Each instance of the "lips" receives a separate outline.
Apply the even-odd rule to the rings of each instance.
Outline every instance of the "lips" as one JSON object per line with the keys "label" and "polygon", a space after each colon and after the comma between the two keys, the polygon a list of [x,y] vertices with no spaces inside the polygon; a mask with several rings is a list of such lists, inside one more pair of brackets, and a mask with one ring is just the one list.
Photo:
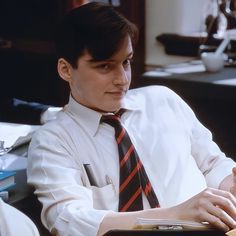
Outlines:
{"label": "lips", "polygon": [[128,90],[117,90],[119,91],[114,91],[106,92],[112,94],[116,94],[125,95],[127,91]]}
{"label": "lips", "polygon": [[107,93],[115,97],[124,97],[126,93],[127,92],[123,90],[121,91],[112,91]]}

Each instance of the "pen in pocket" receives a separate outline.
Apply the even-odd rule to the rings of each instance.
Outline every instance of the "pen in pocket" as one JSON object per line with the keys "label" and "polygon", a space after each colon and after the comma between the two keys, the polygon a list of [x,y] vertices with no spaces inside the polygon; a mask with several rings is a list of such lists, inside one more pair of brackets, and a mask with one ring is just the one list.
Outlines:
{"label": "pen in pocket", "polygon": [[111,184],[115,192],[116,192],[115,187],[113,183],[111,178],[107,175],[105,175],[106,182],[108,185]]}
{"label": "pen in pocket", "polygon": [[94,174],[90,164],[83,164],[84,167],[88,178],[91,186],[95,186],[98,187],[98,183],[97,182]]}
{"label": "pen in pocket", "polygon": [[107,185],[108,184],[113,184],[111,178],[107,175],[105,177]]}

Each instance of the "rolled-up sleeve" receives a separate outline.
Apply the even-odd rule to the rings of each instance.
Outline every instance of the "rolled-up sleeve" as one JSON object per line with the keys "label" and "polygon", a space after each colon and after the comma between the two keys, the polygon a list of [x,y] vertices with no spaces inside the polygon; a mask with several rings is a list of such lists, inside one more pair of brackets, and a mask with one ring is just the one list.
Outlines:
{"label": "rolled-up sleeve", "polygon": [[185,124],[189,126],[191,141],[191,153],[195,160],[199,168],[205,177],[208,186],[214,188],[218,188],[222,180],[226,177],[232,173],[232,169],[235,163],[230,157],[226,157],[225,153],[220,150],[219,146],[215,143],[213,139],[212,134],[204,125],[199,122],[194,113],[188,105],[183,101],[181,101],[183,113],[186,119]]}
{"label": "rolled-up sleeve", "polygon": [[204,175],[208,186],[214,188],[218,188],[222,180],[226,177],[232,173],[232,167],[235,166],[235,162],[232,159],[225,156],[225,153],[222,152],[216,143],[212,139],[212,133],[196,120],[195,121],[193,126],[192,139],[192,153],[200,169]]}

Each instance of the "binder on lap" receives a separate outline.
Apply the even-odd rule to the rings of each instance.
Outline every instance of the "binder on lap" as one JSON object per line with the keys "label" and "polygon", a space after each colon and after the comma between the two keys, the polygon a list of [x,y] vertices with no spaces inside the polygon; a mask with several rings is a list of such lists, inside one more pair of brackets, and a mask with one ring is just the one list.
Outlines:
{"label": "binder on lap", "polygon": [[205,230],[199,230],[195,231],[193,230],[166,230],[154,229],[152,230],[112,230],[107,232],[104,236],[225,236],[225,233],[221,231],[217,230],[211,230],[213,229]]}
{"label": "binder on lap", "polygon": [[189,235],[198,236],[225,236],[224,232],[211,227],[207,222],[200,223],[191,221],[187,221],[172,219],[152,219],[138,218],[136,224],[132,230],[112,230],[106,233],[104,236],[132,236],[130,235],[139,236],[185,236]]}

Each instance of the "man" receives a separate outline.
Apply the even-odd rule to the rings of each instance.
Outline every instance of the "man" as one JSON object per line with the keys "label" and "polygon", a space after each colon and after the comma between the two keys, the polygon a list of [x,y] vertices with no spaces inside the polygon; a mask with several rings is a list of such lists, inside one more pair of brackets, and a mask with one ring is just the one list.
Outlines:
{"label": "man", "polygon": [[[42,221],[50,231],[59,235],[101,235],[111,229],[131,229],[138,218],[161,218],[186,219],[201,222],[205,221],[225,231],[236,227],[236,203],[235,196],[236,174],[235,163],[224,155],[213,141],[211,134],[197,119],[192,111],[178,95],[163,86],[152,86],[128,91],[131,78],[131,64],[134,46],[137,39],[137,31],[135,26],[115,11],[112,7],[96,3],[89,3],[71,11],[63,20],[57,36],[58,70],[60,77],[69,83],[71,91],[70,101],[54,122],[48,123],[35,134],[29,149],[28,181],[35,186],[38,197],[43,204]],[[119,162],[121,140],[127,135],[126,129],[133,143],[124,158]],[[120,181],[123,166],[132,159],[136,167],[124,182]],[[115,139],[116,129],[108,120],[115,117],[123,126],[121,135]],[[127,190],[129,183],[138,184],[138,190],[133,194],[133,185]],[[124,192],[132,195],[123,206]],[[143,179],[149,179],[144,189]],[[133,181],[134,176],[138,176],[138,181]]]}

